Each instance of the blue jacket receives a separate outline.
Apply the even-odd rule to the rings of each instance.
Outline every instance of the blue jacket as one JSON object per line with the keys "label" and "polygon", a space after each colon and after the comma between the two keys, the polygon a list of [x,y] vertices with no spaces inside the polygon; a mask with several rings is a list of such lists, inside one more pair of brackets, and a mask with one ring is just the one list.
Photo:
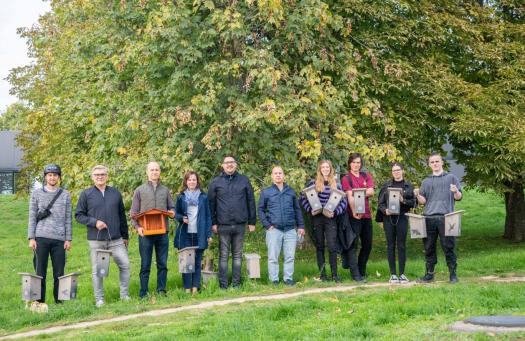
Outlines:
{"label": "blue jacket", "polygon": [[293,229],[297,226],[299,228],[304,228],[302,213],[294,190],[285,183],[282,191],[281,192],[275,184],[261,191],[258,207],[259,211],[259,217],[263,225],[267,230],[271,225],[280,230],[287,231]]}
{"label": "blue jacket", "polygon": [[[212,236],[211,228],[212,224],[208,196],[204,193],[200,193],[198,201],[197,228],[197,233],[198,249],[207,249],[208,245],[208,238]],[[179,223],[179,224],[175,232],[174,243],[174,247],[180,249],[191,246],[187,241],[188,239],[188,228],[187,224],[183,223],[183,217],[187,215],[187,205],[184,193],[177,195],[175,211],[175,218]]]}

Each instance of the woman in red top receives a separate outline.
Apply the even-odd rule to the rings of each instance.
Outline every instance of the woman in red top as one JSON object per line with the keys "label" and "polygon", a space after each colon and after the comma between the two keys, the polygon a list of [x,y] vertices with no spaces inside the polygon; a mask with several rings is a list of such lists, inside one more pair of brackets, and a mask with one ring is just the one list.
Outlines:
{"label": "woman in red top", "polygon": [[[354,230],[358,235],[361,242],[361,249],[358,256],[357,263],[357,270],[355,267],[355,256],[350,258],[350,268],[353,279],[358,280],[366,276],[366,267],[372,247],[372,237],[373,235],[372,222],[369,201],[369,197],[374,196],[374,183],[371,174],[361,171],[363,164],[361,153],[354,153],[349,156],[348,163],[349,173],[341,179],[342,188],[347,194],[349,204],[348,207],[351,223]],[[366,187],[365,210],[364,214],[355,213],[355,202],[353,196],[352,189],[357,189]],[[357,244],[357,239],[352,246],[353,252],[349,253],[355,255]]]}

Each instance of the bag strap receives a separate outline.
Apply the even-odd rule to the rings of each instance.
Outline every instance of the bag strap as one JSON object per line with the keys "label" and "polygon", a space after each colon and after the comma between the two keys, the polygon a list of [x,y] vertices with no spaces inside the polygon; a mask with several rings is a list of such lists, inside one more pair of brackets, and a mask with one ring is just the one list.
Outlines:
{"label": "bag strap", "polygon": [[52,200],[48,205],[46,209],[46,210],[50,210],[56,201],[63,191],[62,187],[61,189],[60,187],[57,193]]}

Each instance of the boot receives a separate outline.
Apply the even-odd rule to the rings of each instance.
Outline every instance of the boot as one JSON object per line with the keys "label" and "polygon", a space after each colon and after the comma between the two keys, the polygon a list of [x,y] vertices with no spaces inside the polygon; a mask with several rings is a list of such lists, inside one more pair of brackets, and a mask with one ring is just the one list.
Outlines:
{"label": "boot", "polygon": [[454,284],[458,282],[458,277],[457,279],[456,270],[457,266],[455,263],[454,265],[450,265],[448,266],[449,270],[449,282]]}
{"label": "boot", "polygon": [[355,250],[352,249],[348,251],[348,257],[350,273],[353,280],[360,283],[366,283],[366,279],[361,275],[358,269],[357,263],[357,259],[356,255]]}
{"label": "boot", "polygon": [[426,274],[417,281],[420,283],[429,283],[434,281],[434,265],[428,264],[426,266]]}

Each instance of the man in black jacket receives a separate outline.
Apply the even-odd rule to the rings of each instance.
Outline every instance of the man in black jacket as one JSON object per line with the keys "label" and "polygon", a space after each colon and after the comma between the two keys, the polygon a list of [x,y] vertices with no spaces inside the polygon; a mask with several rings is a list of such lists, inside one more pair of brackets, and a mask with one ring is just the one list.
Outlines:
{"label": "man in black jacket", "polygon": [[75,216],[76,220],[87,227],[87,238],[89,243],[92,268],[92,279],[97,308],[104,305],[103,279],[97,275],[97,249],[111,250],[112,256],[120,271],[120,299],[129,301],[130,264],[127,249],[129,236],[127,222],[121,193],[116,189],[107,185],[108,177],[108,169],[104,166],[98,165],[92,168],[92,178],[95,185],[81,192],[77,205]]}
{"label": "man in black jacket", "polygon": [[219,234],[219,277],[220,287],[224,289],[228,287],[228,260],[230,249],[232,250],[232,286],[237,288],[240,284],[241,276],[242,254],[245,227],[247,223],[250,232],[255,231],[256,215],[256,211],[254,193],[253,189],[247,177],[237,173],[237,163],[234,157],[230,156],[224,157],[222,165],[223,171],[221,175],[214,178],[210,183],[208,193],[212,218],[212,231]]}

